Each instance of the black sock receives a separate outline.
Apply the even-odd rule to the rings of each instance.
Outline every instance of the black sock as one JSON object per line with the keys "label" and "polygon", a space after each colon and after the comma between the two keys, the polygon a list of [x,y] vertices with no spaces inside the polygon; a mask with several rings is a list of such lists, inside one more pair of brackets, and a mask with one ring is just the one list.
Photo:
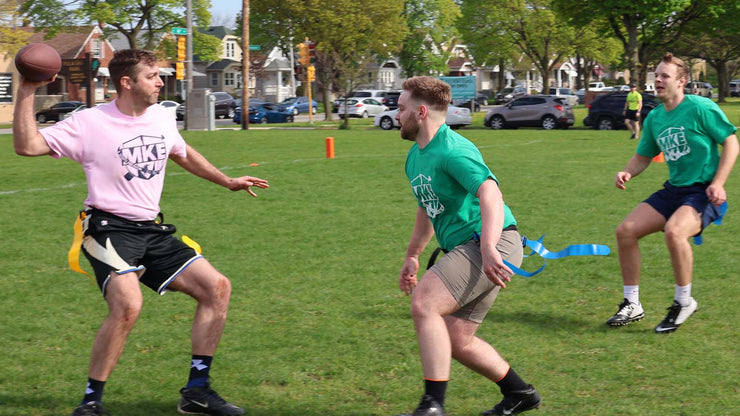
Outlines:
{"label": "black sock", "polygon": [[101,381],[88,378],[88,381],[84,397],[83,396],[82,404],[84,404],[93,401],[98,402],[102,402],[102,398],[105,385],[105,381]]}
{"label": "black sock", "polygon": [[440,405],[444,406],[445,396],[448,381],[433,380],[425,379],[425,394],[433,397]]}
{"label": "black sock", "polygon": [[523,391],[529,389],[529,385],[522,380],[516,373],[511,367],[503,378],[496,382],[504,396],[506,396],[512,392]]}
{"label": "black sock", "polygon": [[197,387],[202,387],[207,385],[209,380],[209,373],[213,356],[192,355],[191,366],[189,379],[186,388]]}

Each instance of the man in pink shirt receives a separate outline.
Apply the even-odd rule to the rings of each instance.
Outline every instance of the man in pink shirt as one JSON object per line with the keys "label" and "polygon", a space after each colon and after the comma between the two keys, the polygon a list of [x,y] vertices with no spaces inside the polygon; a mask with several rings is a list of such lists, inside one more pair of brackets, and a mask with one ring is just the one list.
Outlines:
{"label": "man in pink shirt", "polygon": [[143,301],[139,281],[162,295],[169,290],[182,292],[194,298],[198,303],[191,332],[192,356],[189,382],[182,388],[178,411],[185,414],[242,415],[244,410],[222,399],[209,385],[209,373],[213,356],[224,328],[231,290],[230,281],[193,249],[174,237],[175,227],[157,221],[167,159],[171,159],[191,173],[234,191],[243,190],[256,197],[252,187],[269,188],[266,180],[248,176],[232,178],[220,171],[184,141],[179,132],[174,118],[156,103],[162,85],[156,56],[148,51],[130,49],[117,52],[108,66],[119,97],[113,102],[82,111],[63,121],[39,131],[34,120],[33,105],[35,89],[51,81],[33,82],[22,79],[19,86],[14,114],[13,137],[16,154],[27,156],[49,155],[55,158],[67,157],[81,164],[87,177],[88,191],[83,218],[84,237],[81,249],[92,265],[99,286],[110,309],[98,332],[92,350],[87,388],[81,403],[72,415],[103,415],[103,388],[123,352],[124,344],[140,313]]}

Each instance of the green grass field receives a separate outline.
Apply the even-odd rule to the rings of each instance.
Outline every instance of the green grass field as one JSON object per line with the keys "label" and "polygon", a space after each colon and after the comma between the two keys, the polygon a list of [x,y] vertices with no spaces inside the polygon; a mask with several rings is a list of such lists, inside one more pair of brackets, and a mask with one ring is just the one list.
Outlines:
{"label": "green grass field", "polygon": [[[233,193],[185,173],[176,165],[170,165],[161,207],[168,221],[201,244],[208,259],[234,282],[229,320],[212,371],[215,389],[226,398],[246,408],[249,415],[392,415],[413,410],[424,390],[408,298],[398,290],[397,278],[411,230],[416,207],[402,168],[410,143],[400,140],[398,132],[358,127],[348,130],[272,130],[185,132],[185,139],[231,176],[246,174],[269,179],[271,186],[255,199],[244,193]],[[740,179],[736,168],[727,186],[731,208],[722,227],[710,226],[703,245],[695,248],[694,294],[701,309],[673,335],[655,335],[652,328],[662,319],[674,293],[670,263],[661,234],[648,237],[641,243],[645,260],[641,294],[646,319],[619,330],[603,324],[623,298],[616,254],[605,257],[575,257],[549,262],[545,272],[531,279],[517,277],[501,294],[479,332],[544,396],[538,415],[729,415],[738,413],[738,318],[740,223],[735,210],[740,199]],[[72,224],[87,192],[81,168],[71,161],[15,156],[10,135],[0,135],[2,174],[0,230],[0,288],[5,298],[0,304],[0,354],[5,364],[0,376],[0,415],[68,415],[83,393],[92,338],[105,313],[105,302],[88,278],[68,270],[65,257],[72,238]],[[613,186],[613,175],[624,166],[637,144],[623,131],[521,129],[497,131],[475,128],[459,130],[480,147],[525,235],[536,238],[545,233],[545,246],[554,251],[576,243],[605,243],[615,250],[614,229],[636,204],[661,185],[667,176],[666,165],[656,163],[621,192]],[[145,307],[117,368],[106,387],[105,407],[116,416],[172,415],[189,370],[189,330],[195,302],[175,292],[161,297],[144,288]],[[501,400],[498,388],[455,362],[446,405],[449,415],[476,415]],[[336,159],[325,159],[324,138],[335,137]],[[532,271],[541,265],[541,258],[525,259],[524,268]]]}

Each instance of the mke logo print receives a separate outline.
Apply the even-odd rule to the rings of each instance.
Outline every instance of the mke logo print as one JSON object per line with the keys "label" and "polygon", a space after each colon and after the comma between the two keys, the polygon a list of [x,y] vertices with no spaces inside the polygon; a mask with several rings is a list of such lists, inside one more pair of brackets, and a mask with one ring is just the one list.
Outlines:
{"label": "mke logo print", "polygon": [[416,178],[411,181],[412,190],[415,196],[422,204],[425,208],[427,216],[432,219],[443,212],[445,208],[440,202],[439,199],[432,188],[430,176],[424,176],[423,174],[419,174]]}
{"label": "mke logo print", "polygon": [[684,127],[669,127],[660,134],[657,139],[657,143],[663,152],[666,160],[675,161],[679,159],[683,156],[688,155],[691,151],[686,139],[684,131]]}
{"label": "mke logo print", "polygon": [[164,136],[158,137],[141,135],[123,143],[117,152],[122,164],[128,171],[124,177],[129,181],[136,177],[143,179],[148,180],[160,173],[166,165],[167,155]]}

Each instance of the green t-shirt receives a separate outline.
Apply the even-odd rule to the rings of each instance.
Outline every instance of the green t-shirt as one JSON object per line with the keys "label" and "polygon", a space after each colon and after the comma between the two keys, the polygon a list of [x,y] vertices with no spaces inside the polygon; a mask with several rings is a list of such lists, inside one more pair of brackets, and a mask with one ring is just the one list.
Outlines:
{"label": "green t-shirt", "polygon": [[640,93],[636,91],[632,92],[631,90],[627,95],[626,101],[627,101],[629,110],[638,110],[642,101],[642,97]]}
{"label": "green t-shirt", "polygon": [[[481,154],[472,142],[452,130],[446,125],[442,125],[430,143],[422,150],[415,143],[409,151],[406,162],[405,170],[415,196],[420,207],[424,208],[433,225],[439,245],[444,249],[449,250],[470,240],[475,232],[480,232],[481,226],[479,199],[475,196],[481,184],[489,178],[498,181],[484,162]],[[516,221],[509,207],[505,205],[504,227],[515,225]]]}
{"label": "green t-shirt", "polygon": [[726,138],[733,134],[736,130],[719,107],[710,99],[694,95],[686,95],[683,101],[671,111],[667,112],[662,104],[651,111],[644,122],[643,134],[636,150],[637,154],[651,158],[663,152],[669,171],[669,183],[675,186],[687,186],[700,183],[708,183],[713,180],[719,161],[718,144],[722,144]]}

